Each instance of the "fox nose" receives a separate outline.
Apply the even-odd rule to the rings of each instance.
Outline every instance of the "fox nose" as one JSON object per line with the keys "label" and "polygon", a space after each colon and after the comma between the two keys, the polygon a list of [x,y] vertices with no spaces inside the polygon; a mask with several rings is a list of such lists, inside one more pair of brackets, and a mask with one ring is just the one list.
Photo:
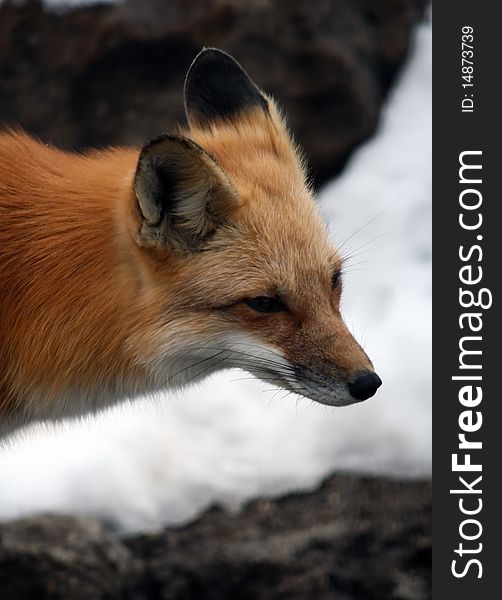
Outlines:
{"label": "fox nose", "polygon": [[352,382],[349,382],[348,386],[350,394],[357,400],[365,400],[373,396],[382,383],[381,379],[376,373],[368,371],[363,371],[356,374]]}

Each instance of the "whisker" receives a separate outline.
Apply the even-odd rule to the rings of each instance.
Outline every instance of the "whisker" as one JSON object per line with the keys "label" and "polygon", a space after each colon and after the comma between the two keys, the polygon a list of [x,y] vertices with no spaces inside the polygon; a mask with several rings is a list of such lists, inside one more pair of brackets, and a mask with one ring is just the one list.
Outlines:
{"label": "whisker", "polygon": [[[249,377],[245,377],[235,378],[228,381],[231,383],[246,381],[251,381],[256,380],[256,377],[251,376]],[[275,377],[260,377],[260,380],[266,382],[273,382],[275,381],[282,382],[281,378]],[[267,390],[263,390],[261,391],[265,391]]]}
{"label": "whisker", "polygon": [[[185,383],[184,381],[184,385],[188,385],[190,382],[199,377],[209,370],[209,369],[213,368],[225,360],[225,357],[224,357],[214,365],[212,364],[204,368],[193,376],[189,378]],[[177,390],[173,393],[169,397],[170,400],[174,394],[176,394]],[[210,357],[208,358],[212,358],[214,357]],[[204,362],[206,361],[202,361],[200,362]],[[208,360],[210,359],[205,359]]]}
{"label": "whisker", "polygon": [[369,225],[389,211],[393,208],[397,202],[396,202],[381,211],[371,218],[357,229],[350,235],[346,238],[338,245],[338,249],[340,249],[352,238],[363,230]]}
{"label": "whisker", "polygon": [[206,362],[207,361],[215,358],[220,355],[225,351],[221,350],[212,356],[203,358],[199,361],[189,365],[179,370],[173,374],[170,375],[164,384],[165,385],[166,385],[176,377],[182,373],[195,367]]}
{"label": "whisker", "polygon": [[282,390],[280,389],[279,388],[271,398],[268,405],[270,406],[272,402]]}
{"label": "whisker", "polygon": [[[248,352],[214,346],[202,346],[200,347],[192,347],[193,350],[204,352],[215,350],[214,353],[180,369],[168,377],[164,383],[164,388],[175,378],[181,374],[198,366],[203,367],[182,383],[186,385],[200,377],[206,372],[225,362],[225,367],[242,369],[255,373],[259,380],[271,383],[279,387],[274,397],[286,386],[286,397],[292,393],[303,397],[305,393],[305,384],[318,385],[317,381],[313,378],[308,369],[302,368],[301,381],[298,381],[298,374],[295,367],[284,362],[281,354],[270,349],[270,354],[275,354],[281,358],[281,362],[255,355]],[[246,378],[237,378],[231,381],[236,381],[255,378],[254,376]],[[259,345],[242,343],[245,345],[262,349]],[[175,391],[170,398],[176,393]]]}
{"label": "whisker", "polygon": [[[371,253],[382,250],[386,247],[384,246],[371,246],[363,248],[359,247],[355,248],[340,257],[343,263],[347,261],[360,256],[367,255],[371,252]],[[370,243],[376,241],[374,238]]]}
{"label": "whisker", "polygon": [[349,269],[343,272],[346,274],[353,273],[353,272],[368,271],[368,270],[367,266],[366,268],[361,268]]}
{"label": "whisker", "polygon": [[365,261],[360,261],[356,263],[351,264],[346,267],[344,265],[343,273],[347,272],[347,267],[350,268],[351,268],[363,265],[367,265],[369,261],[367,260],[363,260]]}
{"label": "whisker", "polygon": [[[258,350],[263,350],[263,348],[256,344],[251,343],[239,342],[233,342],[237,345],[241,345],[253,347],[260,349]],[[284,360],[284,357],[277,351],[273,349],[267,348],[266,351],[271,353],[281,358],[281,360]]]}
{"label": "whisker", "polygon": [[[376,241],[380,239],[389,235],[392,231],[387,231],[365,242],[359,246],[351,250],[349,253],[341,255],[343,261],[347,260],[353,256],[356,252],[360,251]],[[364,252],[370,251],[374,251],[374,248],[369,248]],[[338,254],[341,247],[338,247],[337,252]]]}
{"label": "whisker", "polygon": [[[200,348],[194,347],[192,349],[199,350],[219,350],[224,351],[230,354],[237,354],[252,358],[254,359],[266,361],[272,364],[276,364],[284,367],[285,366],[284,362],[273,361],[272,359],[260,357],[243,351],[235,350],[231,348],[221,348],[217,346],[205,346]],[[266,350],[270,352],[277,355],[283,360],[285,359],[279,353],[272,350]],[[259,345],[249,344],[242,344],[258,348],[258,349],[263,350]]]}

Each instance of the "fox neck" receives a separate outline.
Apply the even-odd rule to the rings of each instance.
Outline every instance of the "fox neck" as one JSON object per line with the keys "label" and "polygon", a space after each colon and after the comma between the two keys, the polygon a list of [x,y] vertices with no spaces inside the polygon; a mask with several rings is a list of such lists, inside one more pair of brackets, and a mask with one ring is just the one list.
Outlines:
{"label": "fox neck", "polygon": [[[134,332],[147,329],[157,321],[158,304],[145,266],[127,228],[133,218],[134,206],[131,195],[132,181],[138,154],[137,150],[116,150],[84,156],[68,155],[21,135],[9,137],[9,152],[30,157],[35,164],[19,162],[15,179],[8,172],[5,177],[16,181],[17,188],[1,190],[10,209],[1,215],[4,222],[0,266],[2,318],[0,322],[0,422],[9,424],[88,413],[152,389],[154,385],[151,374],[138,358],[137,350],[128,343]],[[9,162],[3,160],[0,170],[8,168]]]}

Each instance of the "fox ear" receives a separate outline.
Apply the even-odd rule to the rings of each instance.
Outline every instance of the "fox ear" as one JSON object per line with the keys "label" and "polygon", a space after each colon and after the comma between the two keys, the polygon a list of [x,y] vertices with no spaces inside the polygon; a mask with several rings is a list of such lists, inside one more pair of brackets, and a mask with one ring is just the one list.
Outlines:
{"label": "fox ear", "polygon": [[147,144],[141,151],[134,180],[134,188],[142,218],[142,222],[139,233],[139,241],[141,245],[153,247],[169,247],[179,252],[196,252],[201,245],[224,221],[232,206],[237,206],[237,196],[227,177],[214,159],[198,145],[184,137],[172,135],[164,135]]}
{"label": "fox ear", "polygon": [[213,48],[205,48],[197,55],[189,69],[185,81],[184,92],[186,113],[189,124],[201,127],[208,127],[214,122],[227,120],[241,113],[258,108],[268,113],[268,104],[267,100],[236,60],[223,51]]}

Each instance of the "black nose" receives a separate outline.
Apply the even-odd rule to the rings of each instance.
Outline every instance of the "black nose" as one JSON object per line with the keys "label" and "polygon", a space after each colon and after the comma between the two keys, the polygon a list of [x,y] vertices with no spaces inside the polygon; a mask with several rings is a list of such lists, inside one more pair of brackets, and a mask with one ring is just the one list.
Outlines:
{"label": "black nose", "polygon": [[382,383],[381,379],[375,372],[363,371],[358,373],[357,373],[353,381],[348,384],[350,393],[356,400],[365,400],[373,396]]}

